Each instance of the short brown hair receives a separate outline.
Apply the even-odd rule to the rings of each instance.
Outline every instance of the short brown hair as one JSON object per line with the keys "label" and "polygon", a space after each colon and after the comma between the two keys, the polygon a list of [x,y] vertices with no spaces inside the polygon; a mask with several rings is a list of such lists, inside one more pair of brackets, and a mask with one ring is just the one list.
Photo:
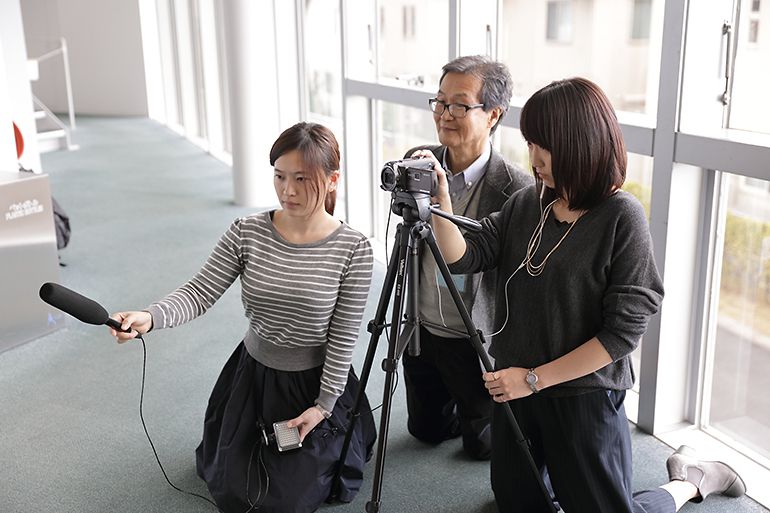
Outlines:
{"label": "short brown hair", "polygon": [[[339,146],[335,137],[331,130],[324,126],[316,123],[300,122],[285,130],[275,141],[270,151],[270,165],[274,166],[276,161],[283,155],[297,149],[308,174],[309,183],[317,198],[320,199],[324,179],[340,168],[340,153]],[[336,189],[326,193],[324,200],[324,207],[329,214],[333,214],[336,203]]]}
{"label": "short brown hair", "polygon": [[553,82],[533,94],[521,110],[520,129],[525,140],[535,144],[550,152],[556,196],[567,198],[570,210],[583,210],[592,208],[608,197],[625,182],[627,155],[621,130],[614,111],[607,97],[597,85],[584,78],[577,77]]}

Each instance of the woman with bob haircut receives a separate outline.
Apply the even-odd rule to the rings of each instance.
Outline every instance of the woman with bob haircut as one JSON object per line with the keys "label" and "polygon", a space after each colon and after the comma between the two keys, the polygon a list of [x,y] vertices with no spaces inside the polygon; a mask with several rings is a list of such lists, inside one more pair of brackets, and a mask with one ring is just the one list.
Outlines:
{"label": "woman with bob haircut", "polygon": [[[132,333],[111,332],[121,343],[154,329],[175,327],[204,314],[238,278],[249,329],[219,375],[206,410],[202,441],[196,450],[197,470],[220,509],[227,513],[305,513],[314,511],[329,497],[347,426],[347,418],[360,385],[350,364],[369,290],[373,261],[372,249],[366,237],[333,216],[341,155],[334,134],[321,124],[299,123],[282,132],[270,150],[270,163],[274,168],[274,186],[281,208],[236,219],[222,236],[202,268],[190,281],[143,311],[118,312],[112,316]],[[370,458],[376,435],[369,404],[364,397],[336,496],[342,502],[351,502],[362,484],[364,463]],[[282,453],[269,439],[276,421],[298,428],[302,446]]]}
{"label": "woman with bob haircut", "polygon": [[[530,164],[537,183],[514,194],[500,211],[482,220],[482,231],[463,236],[454,224],[436,216],[432,219],[440,248],[454,274],[498,269],[495,328],[489,353],[495,358],[496,371],[482,374],[486,388],[497,404],[492,421],[491,483],[499,510],[504,513],[549,511],[501,406],[510,404],[526,438],[536,465],[552,485],[556,501],[568,512],[674,512],[689,500],[698,502],[714,492],[736,497],[746,490],[741,478],[725,463],[699,460],[691,449],[683,446],[667,460],[670,482],[652,490],[631,493],[632,471],[630,432],[623,404],[625,393],[635,382],[630,353],[637,347],[652,315],[658,311],[663,297],[663,285],[655,264],[648,224],[641,204],[630,194],[621,190],[626,174],[627,157],[621,131],[610,102],[597,85],[581,77],[553,82],[532,95],[521,111],[520,128],[529,148]],[[452,211],[445,175],[438,164],[439,192],[435,200],[447,213]]]}

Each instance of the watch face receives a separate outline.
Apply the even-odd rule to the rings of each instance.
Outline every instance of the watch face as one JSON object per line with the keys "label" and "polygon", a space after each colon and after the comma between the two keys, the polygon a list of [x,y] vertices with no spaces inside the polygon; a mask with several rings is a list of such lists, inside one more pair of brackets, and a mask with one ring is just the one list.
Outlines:
{"label": "watch face", "polygon": [[531,372],[527,374],[525,379],[528,384],[533,385],[537,382],[538,378],[535,374]]}

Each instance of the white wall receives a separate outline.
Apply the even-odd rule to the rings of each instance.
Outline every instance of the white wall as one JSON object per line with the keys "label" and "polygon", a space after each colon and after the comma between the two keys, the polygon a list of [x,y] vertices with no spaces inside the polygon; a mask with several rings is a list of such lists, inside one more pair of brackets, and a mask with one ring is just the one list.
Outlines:
{"label": "white wall", "polygon": [[[138,0],[24,0],[22,7],[24,30],[30,57],[36,57],[57,46],[60,37],[65,37],[68,47],[75,108],[76,114],[146,116],[148,111]],[[39,81],[32,85],[35,94],[55,112],[66,112],[67,108],[61,58],[55,58],[41,64]]]}
{"label": "white wall", "polygon": [[26,53],[19,0],[3,0],[0,4],[0,137],[0,171],[17,171],[15,142],[11,122],[15,122],[20,129],[25,139],[25,148],[21,160],[22,165],[37,172],[42,170],[35,136],[36,132],[29,83],[27,74]]}
{"label": "white wall", "polygon": [[3,43],[0,38],[0,172],[15,171],[16,157],[16,152],[14,134],[12,127],[12,119],[10,111],[10,102],[4,99],[9,98],[7,82],[7,75],[4,63],[3,48]]}

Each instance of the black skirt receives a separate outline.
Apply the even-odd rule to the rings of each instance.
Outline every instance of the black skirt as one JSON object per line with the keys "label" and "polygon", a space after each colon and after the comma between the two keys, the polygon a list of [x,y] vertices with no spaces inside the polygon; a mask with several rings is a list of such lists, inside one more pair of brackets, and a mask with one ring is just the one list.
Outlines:
{"label": "black skirt", "polygon": [[[301,448],[280,453],[274,443],[265,444],[260,423],[260,418],[270,433],[274,422],[293,419],[312,406],[319,393],[322,366],[299,372],[280,371],[266,367],[251,357],[242,342],[225,365],[211,394],[205,417],[203,440],[196,450],[197,470],[218,506],[226,513],[244,513],[249,510],[261,513],[302,513],[315,511],[330,495],[333,476],[337,467],[349,419],[348,414],[354,404],[359,382],[351,367],[345,390],[337,401],[331,418],[321,422],[304,440]],[[342,473],[338,500],[350,502],[362,486],[364,463],[370,459],[376,438],[376,429],[368,400],[364,397],[360,406],[361,415],[356,423]]]}

